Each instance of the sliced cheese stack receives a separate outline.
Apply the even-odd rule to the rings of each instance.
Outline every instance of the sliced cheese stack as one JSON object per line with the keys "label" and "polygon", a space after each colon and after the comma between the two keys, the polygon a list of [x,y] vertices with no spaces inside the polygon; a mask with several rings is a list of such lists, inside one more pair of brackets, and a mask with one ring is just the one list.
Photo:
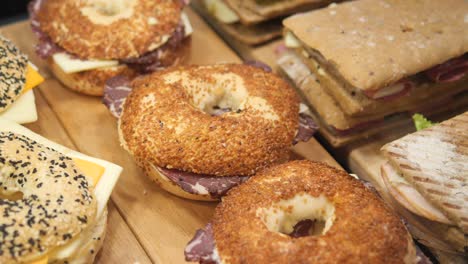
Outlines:
{"label": "sliced cheese stack", "polygon": [[95,186],[94,192],[97,202],[97,211],[95,225],[89,227],[72,240],[72,241],[65,245],[51,250],[47,256],[29,263],[30,264],[46,264],[49,262],[62,261],[67,260],[68,263],[83,263],[87,262],[85,258],[89,256],[78,254],[84,250],[96,234],[104,233],[103,229],[106,225],[107,215],[106,206],[115,185],[122,171],[121,167],[106,161],[94,158],[72,150],[48,140],[20,125],[8,120],[0,118],[0,131],[7,131],[12,132],[26,136],[63,154],[73,159],[77,167],[88,177],[90,182]]}

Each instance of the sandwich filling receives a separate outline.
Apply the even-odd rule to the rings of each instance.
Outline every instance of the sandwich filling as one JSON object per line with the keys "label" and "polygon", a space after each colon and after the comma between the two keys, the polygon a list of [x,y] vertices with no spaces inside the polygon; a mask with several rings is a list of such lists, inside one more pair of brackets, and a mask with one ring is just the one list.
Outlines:
{"label": "sandwich filling", "polygon": [[[372,90],[363,90],[363,94],[369,98],[375,100],[393,100],[401,97],[425,83],[451,83],[466,79],[468,72],[468,54],[466,53],[458,57],[450,59],[448,61],[432,67],[412,76],[407,77],[398,81],[393,84]],[[338,70],[317,51],[311,48],[307,48],[290,30],[285,33],[285,42],[288,48],[296,49],[315,65],[318,69],[318,74],[332,79],[337,83],[341,84],[341,88],[356,93],[360,92],[359,87],[354,87],[341,76]]]}
{"label": "sandwich filling", "polygon": [[[31,20],[31,26],[39,41],[36,47],[36,52],[42,59],[51,59],[66,73],[73,73],[102,68],[113,67],[124,64],[140,73],[146,73],[158,70],[168,66],[162,63],[163,58],[171,51],[183,44],[183,41],[190,36],[193,31],[192,27],[186,14],[182,12],[179,23],[174,30],[171,35],[162,36],[161,41],[151,46],[150,51],[138,57],[126,58],[116,58],[113,60],[105,60],[81,58],[75,54],[69,52],[52,41],[52,40],[41,28],[41,24],[38,18],[38,13],[46,0],[35,0],[30,3],[28,8]],[[149,19],[147,23],[158,23],[158,21]],[[119,19],[131,19],[127,17],[119,17]]]}
{"label": "sandwich filling", "polygon": [[[451,89],[445,91],[444,95],[440,96],[429,102],[419,100],[412,103],[397,110],[395,104],[390,110],[377,115],[369,116],[349,116],[339,103],[324,87],[324,78],[319,79],[320,72],[321,68],[313,72],[303,61],[300,55],[292,51],[286,50],[281,55],[278,61],[280,67],[291,81],[299,88],[311,105],[316,117],[320,122],[326,124],[321,127],[326,129],[334,135],[341,137],[345,137],[355,135],[361,131],[375,129],[384,124],[408,118],[409,114],[416,112],[431,113],[443,110],[449,106],[466,102],[467,93],[462,90],[466,88],[462,86],[446,87]],[[292,46],[297,45],[291,39],[285,38],[285,42]]]}

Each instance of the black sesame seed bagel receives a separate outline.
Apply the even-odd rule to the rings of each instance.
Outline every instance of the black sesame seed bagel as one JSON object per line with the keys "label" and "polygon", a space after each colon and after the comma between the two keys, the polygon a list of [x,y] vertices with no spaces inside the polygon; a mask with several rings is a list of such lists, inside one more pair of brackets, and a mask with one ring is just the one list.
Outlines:
{"label": "black sesame seed bagel", "polygon": [[284,80],[273,74],[252,66],[237,64],[222,64],[224,65],[175,67],[135,80],[132,84],[133,90],[126,100],[119,123],[119,128],[122,144],[136,159],[140,166],[145,167],[148,162],[160,167],[180,170],[200,174],[219,176],[232,176],[251,175],[260,169],[285,159],[298,129],[298,119],[299,101],[294,91]]}
{"label": "black sesame seed bagel", "polygon": [[53,42],[67,51],[80,57],[90,59],[119,59],[137,57],[155,49],[166,41],[169,36],[174,32],[180,20],[182,9],[184,5],[182,1],[176,0],[116,0],[112,1],[104,0],[88,0],[84,1],[68,0],[43,0],[37,3],[41,5],[37,15],[41,30],[49,36]]}
{"label": "black sesame seed bagel", "polygon": [[22,93],[26,79],[26,72],[28,61],[27,57],[18,50],[13,43],[1,36],[0,37],[0,73],[1,71],[0,80],[0,112],[2,112],[10,106]]}
{"label": "black sesame seed bagel", "polygon": [[[344,172],[320,163],[305,161],[294,161],[265,170],[238,187],[231,190],[216,209],[212,223],[215,248],[219,257],[218,263],[414,263],[416,258],[414,245],[402,221],[383,205],[381,200],[361,183]],[[308,219],[323,222],[322,230],[318,230],[317,221],[313,232],[293,237],[294,224]]]}
{"label": "black sesame seed bagel", "polygon": [[94,223],[97,208],[93,193],[94,187],[89,185],[86,176],[80,172],[71,159],[25,136],[9,132],[0,132],[0,216],[0,263],[10,263],[27,262],[46,254],[52,249],[68,243],[90,225]]}

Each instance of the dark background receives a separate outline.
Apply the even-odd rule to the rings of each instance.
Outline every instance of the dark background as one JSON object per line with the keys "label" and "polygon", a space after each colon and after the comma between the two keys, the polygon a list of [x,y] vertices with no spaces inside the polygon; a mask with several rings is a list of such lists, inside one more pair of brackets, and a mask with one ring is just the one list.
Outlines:
{"label": "dark background", "polygon": [[29,1],[30,0],[2,0],[0,3],[0,23],[6,23],[10,22],[15,19],[26,18],[27,10],[27,5]]}

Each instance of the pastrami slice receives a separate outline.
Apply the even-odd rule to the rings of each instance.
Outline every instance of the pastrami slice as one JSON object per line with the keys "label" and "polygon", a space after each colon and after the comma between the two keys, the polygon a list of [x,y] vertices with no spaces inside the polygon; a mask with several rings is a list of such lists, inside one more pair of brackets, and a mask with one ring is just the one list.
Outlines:
{"label": "pastrami slice", "polygon": [[202,194],[200,195],[208,194],[214,198],[219,198],[223,196],[232,188],[246,181],[250,177],[246,176],[215,176],[191,173],[173,169],[167,169],[158,167],[159,172],[176,184],[185,191],[192,194]]}
{"label": "pastrami slice", "polygon": [[463,54],[465,55],[450,60],[442,64],[436,66],[430,69],[425,72],[427,77],[431,80],[438,83],[443,83],[452,82],[460,80],[465,77],[468,73],[468,54]]}
{"label": "pastrami slice", "polygon": [[118,75],[107,80],[104,90],[104,95],[102,101],[110,111],[115,117],[119,118],[122,112],[122,107],[124,102],[126,98],[130,93],[132,89],[130,85],[130,79],[127,77],[122,75]]}
{"label": "pastrami slice", "polygon": [[299,117],[299,128],[295,138],[293,144],[296,144],[301,141],[306,142],[312,138],[317,130],[319,129],[318,125],[316,124],[312,117],[306,114],[300,112]]}
{"label": "pastrami slice", "polygon": [[186,261],[198,262],[203,264],[207,264],[218,263],[215,252],[215,245],[212,227],[212,223],[208,223],[205,228],[197,230],[195,235],[185,248],[184,253]]}

